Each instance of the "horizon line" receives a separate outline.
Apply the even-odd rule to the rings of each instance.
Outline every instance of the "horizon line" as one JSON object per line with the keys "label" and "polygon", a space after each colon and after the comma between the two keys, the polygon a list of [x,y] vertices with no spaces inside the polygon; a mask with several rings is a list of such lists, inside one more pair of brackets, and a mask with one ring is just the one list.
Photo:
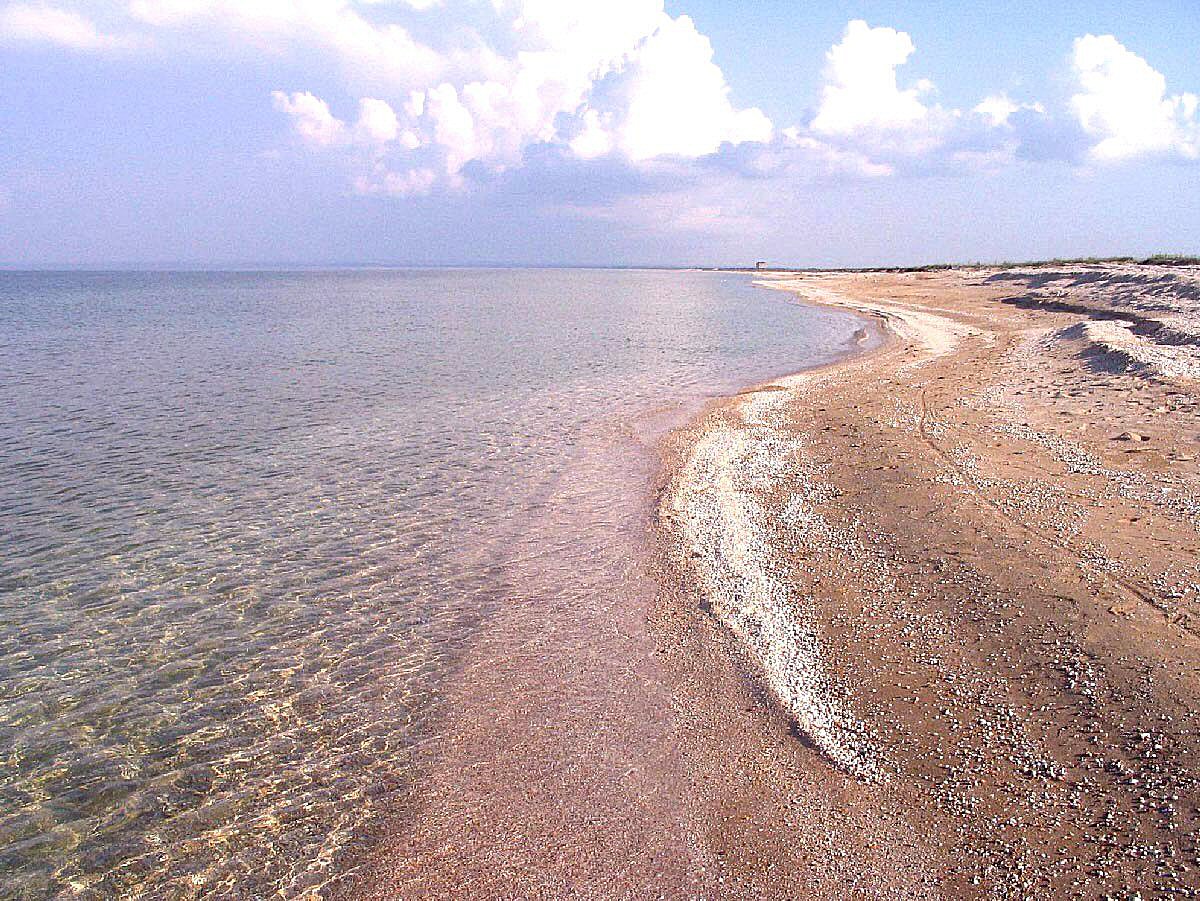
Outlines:
{"label": "horizon line", "polygon": [[700,271],[735,272],[838,272],[929,271],[963,268],[1011,268],[1027,266],[1119,264],[1200,266],[1200,254],[1184,253],[1155,253],[1147,255],[1078,256],[1019,260],[968,261],[855,265],[767,265],[756,261],[741,265],[697,264],[508,263],[498,262],[416,264],[409,263],[291,262],[264,262],[198,263],[178,261],[143,262],[117,261],[78,263],[62,262],[44,263],[0,262],[0,273],[156,273],[211,272],[244,273],[414,271],[481,270]]}

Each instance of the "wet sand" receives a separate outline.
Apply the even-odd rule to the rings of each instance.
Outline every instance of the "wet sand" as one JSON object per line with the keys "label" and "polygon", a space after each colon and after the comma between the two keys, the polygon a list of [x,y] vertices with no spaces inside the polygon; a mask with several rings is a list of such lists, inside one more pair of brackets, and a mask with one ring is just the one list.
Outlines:
{"label": "wet sand", "polygon": [[[658,491],[657,553],[650,568],[626,560],[628,591],[602,604],[549,611],[518,605],[467,665],[454,690],[456,717],[428,750],[431,779],[348,894],[355,897],[846,898],[1188,897],[1200,891],[1197,696],[1200,692],[1199,420],[1194,375],[1200,282],[1193,271],[1135,268],[772,275],[767,281],[800,301],[855,309],[890,336],[882,346],[831,367],[773,381],[713,406],[668,439]],[[637,510],[612,513],[637,523]]]}

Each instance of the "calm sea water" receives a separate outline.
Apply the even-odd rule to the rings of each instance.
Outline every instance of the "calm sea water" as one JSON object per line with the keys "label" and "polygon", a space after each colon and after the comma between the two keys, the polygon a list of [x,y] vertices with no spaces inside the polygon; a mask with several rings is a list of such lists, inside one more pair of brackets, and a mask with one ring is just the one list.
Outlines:
{"label": "calm sea water", "polygon": [[[596,514],[616,497],[647,491],[647,440],[707,397],[838,355],[858,323],[843,314],[794,306],[740,276],[710,273],[581,271],[391,271],[308,273],[0,273],[0,896],[163,897],[292,894],[322,882],[348,847],[421,778],[411,752],[438,722],[439,686],[452,677],[460,651],[519,590],[516,561],[534,556],[574,598],[604,591],[607,574],[587,571],[592,552],[629,539],[627,525]],[[571,496],[577,511],[557,512],[552,541],[539,518],[547,496],[597,454],[622,462]]]}

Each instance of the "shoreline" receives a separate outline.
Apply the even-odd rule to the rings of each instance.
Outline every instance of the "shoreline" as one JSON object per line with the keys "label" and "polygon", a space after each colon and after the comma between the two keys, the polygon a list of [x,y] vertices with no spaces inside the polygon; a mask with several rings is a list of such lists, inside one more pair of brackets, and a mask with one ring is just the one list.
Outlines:
{"label": "shoreline", "polygon": [[[327,890],[328,896],[352,898],[443,897],[644,897],[651,886],[671,897],[719,896],[726,870],[705,837],[708,806],[699,800],[692,761],[684,756],[689,722],[662,663],[660,635],[647,623],[647,610],[659,600],[654,490],[662,468],[661,444],[702,412],[729,399],[737,389],[725,384],[654,400],[631,417],[598,421],[589,447],[548,493],[535,526],[549,543],[587,527],[605,536],[612,577],[589,583],[588,569],[564,575],[558,555],[532,555],[505,573],[512,591],[465,654],[443,700],[444,718],[418,751],[419,787],[389,818],[384,835],[342,866],[343,878]],[[856,320],[840,317],[828,328],[829,344],[801,350],[817,360],[861,346],[867,335]],[[581,519],[575,497],[604,498],[595,519]],[[795,311],[767,309],[772,321],[801,322]],[[797,331],[785,330],[779,346],[790,351]],[[749,292],[765,308],[784,300]],[[765,358],[757,371],[769,376],[775,359]]]}
{"label": "shoreline", "polygon": [[601,608],[517,609],[511,644],[492,644],[462,672],[463,716],[430,753],[440,762],[419,804],[340,897],[505,897],[922,898],[1125,897],[1200,892],[1200,552],[1200,477],[1191,448],[1200,444],[1200,397],[1186,373],[1194,285],[1052,274],[947,272],[777,276],[770,287],[856,313],[878,345],[714,399],[660,442],[657,466],[646,473],[648,561],[629,562],[627,588]]}
{"label": "shoreline", "polygon": [[[853,333],[857,346],[848,347],[840,358],[750,385],[715,401],[663,444],[664,472],[658,490],[659,565],[685,584],[698,586],[699,607],[736,636],[746,657],[742,665],[758,673],[785,718],[789,719],[805,740],[848,773],[873,782],[878,778],[869,741],[863,740],[842,699],[828,685],[814,628],[793,610],[787,587],[774,579],[772,562],[756,552],[755,546],[768,543],[759,522],[765,514],[749,492],[740,491],[731,483],[737,479],[768,481],[777,476],[781,458],[794,449],[774,425],[784,405],[800,402],[807,386],[825,374],[839,373],[893,350],[902,339],[885,314],[866,308],[850,308],[864,325]],[[738,605],[721,605],[726,596],[738,597]],[[757,281],[759,287],[777,287]]]}
{"label": "shoreline", "polygon": [[[760,748],[751,767],[719,768],[707,800],[718,811],[737,798],[742,819],[757,825],[728,838],[728,820],[711,837],[739,859],[728,875],[729,896],[781,896],[779,874],[801,880],[815,897],[856,891],[902,897],[1076,897],[1200,889],[1197,867],[1197,659],[1199,480],[1191,447],[1200,439],[1191,369],[1199,287],[1192,273],[1130,273],[1117,266],[1095,270],[773,275],[765,286],[878,318],[892,336],[877,352],[750,388],[706,413],[675,441],[661,493],[666,582],[679,587],[655,615],[684,692],[714,721],[690,757],[699,761],[754,729],[720,707],[754,698],[766,733],[795,747]],[[788,823],[777,785],[804,797],[810,821]],[[860,865],[846,868],[822,855],[832,836]],[[780,608],[794,621],[780,629]]]}

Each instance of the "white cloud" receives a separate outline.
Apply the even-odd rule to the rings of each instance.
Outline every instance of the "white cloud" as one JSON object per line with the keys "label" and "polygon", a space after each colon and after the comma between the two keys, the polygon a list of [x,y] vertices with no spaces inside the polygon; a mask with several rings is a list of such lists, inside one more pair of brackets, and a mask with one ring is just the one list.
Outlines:
{"label": "white cloud", "polygon": [[921,81],[904,90],[898,86],[896,70],[916,49],[909,35],[888,27],[871,27],[863,20],[853,20],[847,25],[841,41],[828,52],[824,86],[819,107],[810,127],[814,133],[832,136],[846,136],[869,132],[910,130],[926,122],[931,113],[920,98],[933,87],[929,82]]}
{"label": "white cloud", "polygon": [[696,157],[716,152],[723,143],[768,142],[774,130],[770,121],[758,108],[737,110],[729,100],[730,89],[720,68],[713,61],[713,49],[708,38],[698,32],[689,16],[672,19],[665,17],[656,31],[633,53],[623,94],[624,108],[614,132],[617,146],[632,160],[639,161],[667,155]]}
{"label": "white cloud", "polygon": [[587,109],[582,117],[582,130],[570,141],[569,146],[575,155],[583,159],[592,159],[609,154],[613,151],[615,144],[611,129],[611,117],[602,115],[594,109]]}
{"label": "white cloud", "polygon": [[1141,57],[1126,48],[1112,35],[1097,36],[1089,34],[1074,41],[1072,60],[1080,91],[1072,96],[1070,103],[1081,127],[1095,141],[1089,153],[1098,161],[1114,161],[1150,154],[1176,154],[1189,158],[1200,158],[1200,122],[1197,118],[1198,96],[1188,93],[1167,96],[1166,78]]}
{"label": "white cloud", "polygon": [[345,123],[333,116],[326,102],[308,92],[297,92],[290,94],[275,90],[272,95],[275,108],[291,117],[294,129],[304,140],[313,145],[325,147],[341,144],[346,140],[347,130]]}
{"label": "white cloud", "polygon": [[415,119],[423,115],[425,103],[425,93],[422,91],[411,91],[403,105],[403,109],[408,118]]}
{"label": "white cloud", "polygon": [[[409,164],[423,168],[433,163],[452,183],[471,160],[498,171],[519,163],[526,148],[535,143],[558,143],[586,158],[618,152],[638,161],[666,154],[693,157],[715,152],[723,142],[768,141],[772,125],[758,109],[734,109],[722,71],[714,64],[712,46],[687,16],[670,17],[659,0],[385,0],[94,0],[92,7],[124,22],[166,53],[241,45],[276,56],[321,53],[336,60],[347,74],[345,91],[387,105],[361,109],[358,126],[351,127],[331,116],[328,104],[312,95],[276,94],[275,103],[307,142],[319,146],[363,143],[364,135],[396,153],[421,151]],[[98,47],[105,39],[83,17],[40,7],[12,6],[13,30],[46,35],[76,46]],[[443,44],[435,47],[416,39],[409,27],[438,6],[442,21],[468,20],[473,26],[421,31]],[[600,101],[596,89],[612,76],[622,80],[622,96]]]}
{"label": "white cloud", "polygon": [[491,55],[486,77],[459,77],[430,84],[409,80],[377,100],[362,101],[357,125],[327,121],[328,107],[299,110],[282,107],[308,142],[319,146],[342,145],[360,161],[359,190],[391,193],[428,192],[433,171],[438,185],[461,186],[471,163],[497,174],[519,165],[532,144],[549,144],[583,160],[614,156],[637,165],[660,158],[692,159],[716,153],[729,144],[761,146],[739,155],[736,166],[748,175],[879,177],[910,169],[997,165],[1014,156],[1019,137],[1007,123],[1017,109],[1041,109],[1037,104],[1018,104],[999,93],[980,102],[972,116],[925,101],[933,86],[925,80],[901,87],[896,72],[916,51],[908,34],[856,20],[849,23],[840,41],[829,51],[820,106],[807,128],[791,127],[778,133],[760,109],[735,107],[723,71],[715,64],[712,44],[688,16],[668,16],[659,0],[580,0],[493,0],[507,56]]}
{"label": "white cloud", "polygon": [[[803,134],[808,140],[792,142],[814,162],[842,172],[857,170],[861,175],[873,177],[886,173],[994,168],[1001,160],[1014,160],[1021,138],[1009,125],[1009,118],[1021,110],[1042,110],[1040,104],[1017,104],[1001,93],[983,99],[970,114],[929,100],[936,90],[926,78],[902,86],[897,71],[916,53],[915,43],[907,33],[888,27],[873,27],[860,19],[847,24],[841,40],[827,52],[823,86],[817,109]],[[819,153],[815,141],[826,146]]]}
{"label": "white cloud", "polygon": [[[663,11],[662,0],[618,0],[565,3],[555,0],[494,0],[502,34],[514,47],[509,56],[488,55],[487,77],[461,77],[427,84],[418,79],[400,80],[394,103],[383,99],[362,107],[354,128],[332,119],[327,106],[313,97],[297,103],[295,94],[276,106],[291,116],[297,132],[315,146],[363,144],[365,134],[390,155],[389,166],[381,166],[381,153],[370,157],[371,171],[359,188],[399,193],[408,185],[427,191],[427,171],[436,170],[447,185],[461,184],[463,168],[474,161],[497,173],[520,163],[528,146],[551,143],[584,159],[617,153],[637,162],[664,155],[694,157],[716,152],[724,142],[769,141],[773,126],[758,109],[735,109],[723,74],[713,61],[713,47],[687,16],[672,18]],[[212,4],[214,0],[169,0],[173,3]]]}
{"label": "white cloud", "polygon": [[[447,82],[430,90],[426,97],[426,117],[433,125],[433,139],[446,153],[446,173],[455,177],[464,165],[481,154],[480,144],[477,138],[474,116],[462,101],[456,88]],[[476,82],[470,95],[478,99],[485,93],[485,84]]]}
{"label": "white cloud", "polygon": [[1001,126],[1006,124],[1013,113],[1019,110],[1020,106],[1003,93],[986,97],[973,108],[974,112],[984,117],[992,126]]}
{"label": "white cloud", "polygon": [[[901,76],[917,49],[904,31],[852,20],[826,55],[819,102],[807,124],[778,129],[759,108],[737,104],[709,40],[688,16],[667,14],[663,0],[108,0],[60,0],[62,8],[30,0],[0,7],[0,37],[98,51],[116,47],[154,49],[162,60],[184,53],[216,54],[307,73],[312,59],[312,83],[278,85],[270,100],[303,144],[327,154],[332,163],[348,168],[353,185],[362,193],[417,194],[499,176],[534,158],[564,156],[638,171],[632,180],[657,185],[720,169],[741,178],[880,177],[904,173],[1000,167],[1020,158],[1080,158],[1082,134],[1088,134],[1095,160],[1111,160],[1153,153],[1200,157],[1196,95],[1168,95],[1164,77],[1110,36],[1079,38],[1072,55],[1079,91],[1052,116],[1042,105],[995,93],[962,110],[939,105],[932,82]],[[698,222],[723,203],[704,203],[687,215]]]}
{"label": "white cloud", "polygon": [[584,75],[600,76],[617,64],[642,40],[651,34],[660,26],[665,15],[662,0],[576,0],[570,3],[559,0],[492,0],[503,16],[509,16],[513,32],[518,35],[526,52],[549,54],[560,69],[580,69]]}
{"label": "white cloud", "polygon": [[981,116],[991,127],[1000,127],[1009,126],[1011,117],[1016,113],[1025,110],[1045,114],[1045,108],[1040,102],[1028,103],[1019,103],[1012,100],[1004,91],[1000,93],[986,97],[975,106],[972,111]]}
{"label": "white cloud", "polygon": [[351,125],[335,116],[326,101],[308,92],[287,93],[275,90],[271,95],[275,108],[289,116],[296,134],[306,143],[317,148],[350,147],[373,149],[376,153],[393,141],[409,147],[419,146],[419,139],[402,130],[395,110],[385,101],[374,98],[364,98],[359,101],[359,113],[357,121]]}
{"label": "white cloud", "polygon": [[76,12],[45,5],[13,4],[0,9],[0,36],[12,40],[54,44],[78,50],[99,50],[112,49],[129,45],[130,39],[102,33],[92,21]]}
{"label": "white cloud", "polygon": [[384,144],[396,140],[400,134],[399,120],[394,109],[385,101],[373,98],[363,98],[359,104],[359,116],[357,128],[361,140],[367,143]]}

